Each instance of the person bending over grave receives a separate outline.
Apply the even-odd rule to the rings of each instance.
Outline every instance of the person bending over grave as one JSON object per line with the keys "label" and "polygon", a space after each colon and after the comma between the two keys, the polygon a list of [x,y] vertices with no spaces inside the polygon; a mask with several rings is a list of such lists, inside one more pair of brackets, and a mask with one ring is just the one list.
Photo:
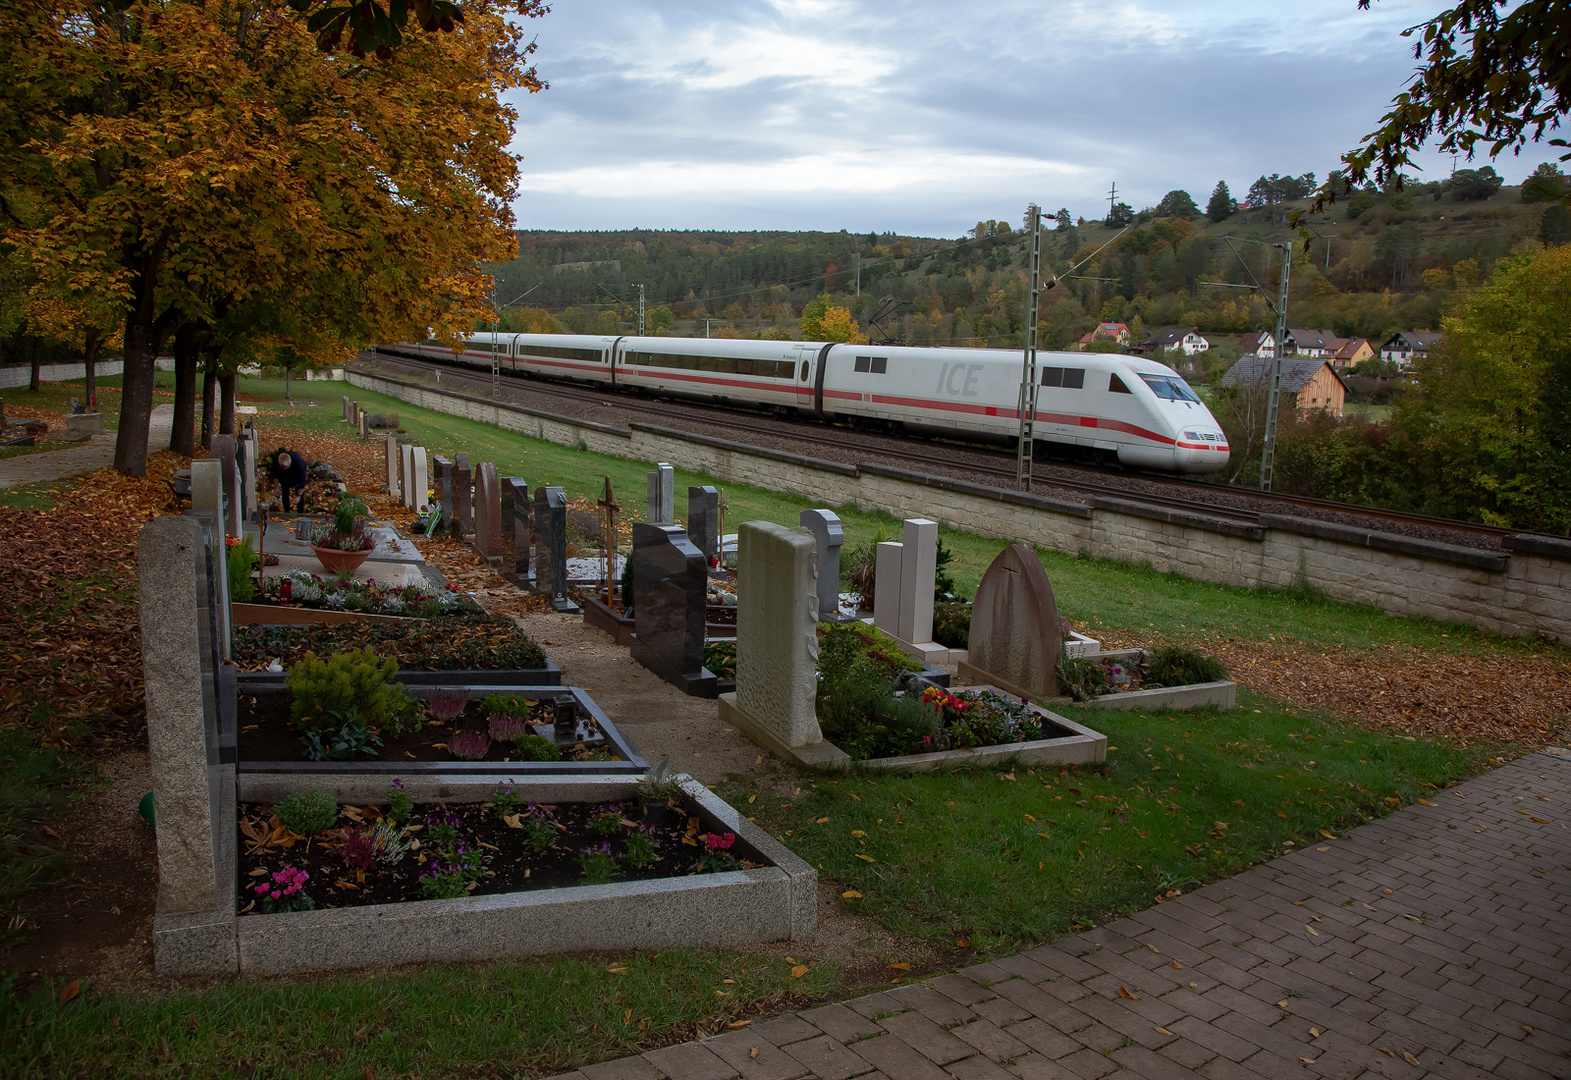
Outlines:
{"label": "person bending over grave", "polygon": [[277,455],[271,473],[273,477],[280,485],[282,493],[282,511],[289,511],[291,490],[297,492],[296,512],[304,512],[306,488],[309,481],[309,469],[304,457],[298,453],[282,449]]}

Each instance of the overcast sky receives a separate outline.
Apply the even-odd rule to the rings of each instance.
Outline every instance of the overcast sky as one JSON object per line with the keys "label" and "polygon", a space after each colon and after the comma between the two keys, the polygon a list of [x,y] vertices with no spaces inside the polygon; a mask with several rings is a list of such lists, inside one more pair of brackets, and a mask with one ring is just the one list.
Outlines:
{"label": "overcast sky", "polygon": [[[1105,0],[554,0],[554,11],[528,28],[539,35],[538,67],[551,89],[515,100],[521,114],[514,151],[522,155],[518,223],[521,228],[842,229],[953,237],[985,217],[1019,222],[1028,201],[1092,218],[1105,214],[1110,183],[1136,209],[1155,204],[1171,188],[1186,188],[1202,207],[1219,178],[1240,198],[1261,173],[1324,174],[1375,124],[1415,67],[1401,30],[1439,11],[1440,0],[1380,0],[1363,13],[1353,0]],[[1554,155],[1537,147],[1493,163],[1511,184]],[[1452,160],[1436,156],[1425,162],[1426,177],[1448,175]]]}

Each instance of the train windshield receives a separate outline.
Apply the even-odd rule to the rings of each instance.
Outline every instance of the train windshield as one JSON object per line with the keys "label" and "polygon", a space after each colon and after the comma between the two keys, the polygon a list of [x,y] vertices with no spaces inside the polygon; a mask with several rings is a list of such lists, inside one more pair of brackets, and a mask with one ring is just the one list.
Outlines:
{"label": "train windshield", "polygon": [[1181,377],[1141,373],[1140,377],[1160,399],[1199,403],[1198,397]]}

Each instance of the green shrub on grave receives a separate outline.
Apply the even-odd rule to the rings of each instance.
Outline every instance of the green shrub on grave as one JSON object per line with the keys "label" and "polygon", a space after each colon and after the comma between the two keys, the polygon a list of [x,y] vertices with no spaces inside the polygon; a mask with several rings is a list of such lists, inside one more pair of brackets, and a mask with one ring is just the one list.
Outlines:
{"label": "green shrub on grave", "polygon": [[233,544],[228,547],[226,561],[230,600],[233,603],[248,603],[253,599],[256,587],[254,576],[259,560],[256,551],[252,548],[250,538],[247,537],[237,544]]}
{"label": "green shrub on grave", "polygon": [[1177,647],[1165,647],[1153,650],[1151,659],[1145,666],[1145,683],[1148,687],[1155,686],[1173,687],[1228,680],[1229,675],[1225,665],[1217,658],[1189,648]]}
{"label": "green shrub on grave", "polygon": [[339,727],[350,717],[368,727],[396,732],[409,729],[416,706],[402,684],[396,683],[397,665],[392,659],[379,663],[375,653],[367,648],[339,653],[325,660],[310,652],[289,670],[285,683],[291,693],[291,719],[297,729],[305,733]]}
{"label": "green shrub on grave", "polygon": [[274,805],[274,810],[283,825],[292,832],[300,836],[308,836],[332,826],[338,818],[338,804],[333,797],[314,788],[305,792],[294,794]]}
{"label": "green shrub on grave", "polygon": [[968,649],[972,610],[972,603],[965,601],[946,601],[934,605],[932,629],[933,641],[949,649]]}

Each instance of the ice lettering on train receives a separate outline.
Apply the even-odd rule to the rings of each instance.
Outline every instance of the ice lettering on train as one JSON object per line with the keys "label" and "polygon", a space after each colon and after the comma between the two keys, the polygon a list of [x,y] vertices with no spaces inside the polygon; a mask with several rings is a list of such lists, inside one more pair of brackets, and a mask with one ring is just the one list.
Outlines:
{"label": "ice lettering on train", "polygon": [[955,396],[976,397],[978,393],[976,386],[982,370],[982,365],[974,363],[946,363],[941,366],[935,392]]}

